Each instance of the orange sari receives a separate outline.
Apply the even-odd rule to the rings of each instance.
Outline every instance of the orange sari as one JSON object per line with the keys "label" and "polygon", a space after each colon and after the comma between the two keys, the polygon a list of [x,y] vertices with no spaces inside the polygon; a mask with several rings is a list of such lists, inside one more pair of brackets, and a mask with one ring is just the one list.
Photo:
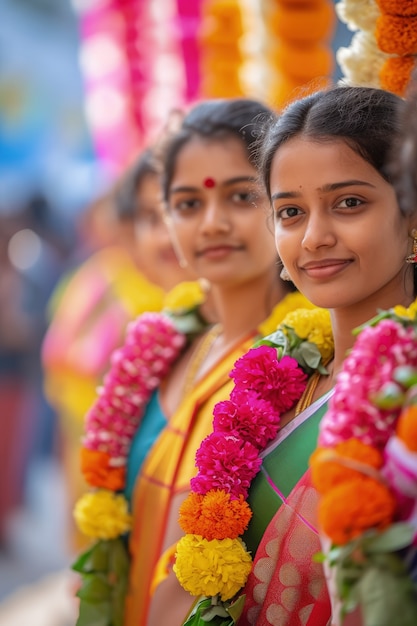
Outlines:
{"label": "orange sari", "polygon": [[134,523],[130,538],[131,565],[129,590],[126,602],[124,626],[142,626],[146,623],[151,597],[151,589],[156,566],[162,554],[169,546],[165,544],[165,534],[169,515],[174,497],[182,492],[188,492],[190,478],[196,474],[195,454],[201,442],[212,430],[212,415],[214,404],[229,397],[233,384],[228,375],[236,360],[250,348],[257,333],[253,331],[242,343],[236,347],[198,383],[191,393],[185,398],[161,434],[144,463],[133,494],[132,508]]}

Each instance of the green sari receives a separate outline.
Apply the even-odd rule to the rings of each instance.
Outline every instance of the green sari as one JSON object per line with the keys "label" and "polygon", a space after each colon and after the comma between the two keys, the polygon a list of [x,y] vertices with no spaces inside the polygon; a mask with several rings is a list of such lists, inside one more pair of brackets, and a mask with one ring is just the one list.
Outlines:
{"label": "green sari", "polygon": [[313,555],[321,549],[316,520],[317,495],[309,480],[308,464],[310,456],[316,448],[320,421],[327,409],[327,403],[332,392],[328,392],[281,429],[277,439],[264,451],[262,468],[251,486],[248,500],[253,512],[253,517],[244,538],[245,543],[254,556],[254,565],[245,590],[246,600],[244,611],[238,626],[304,626],[309,625],[324,626],[331,615],[322,566],[312,560]]}

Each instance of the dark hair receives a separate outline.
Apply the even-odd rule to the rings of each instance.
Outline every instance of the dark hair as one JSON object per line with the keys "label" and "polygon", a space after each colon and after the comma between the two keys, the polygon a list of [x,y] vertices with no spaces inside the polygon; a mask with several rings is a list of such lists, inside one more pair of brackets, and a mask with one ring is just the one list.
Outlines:
{"label": "dark hair", "polygon": [[137,200],[137,192],[144,179],[149,176],[158,176],[158,170],[153,150],[149,148],[142,153],[124,175],[116,186],[114,192],[114,202],[117,216],[123,220],[129,220],[133,219],[138,209]]}
{"label": "dark hair", "polygon": [[271,126],[267,128],[259,146],[258,167],[267,192],[270,198],[270,175],[273,158],[280,146],[296,136],[303,136],[319,142],[331,141],[336,138],[342,139],[358,154],[369,163],[389,182],[391,181],[388,165],[388,156],[400,124],[399,116],[402,100],[393,94],[379,89],[364,87],[337,86],[327,90],[317,92],[289,105]]}
{"label": "dark hair", "polygon": [[401,126],[393,147],[389,168],[390,174],[397,194],[399,205],[403,213],[407,215],[411,215],[417,211],[417,72],[414,72],[400,118]]}
{"label": "dark hair", "polygon": [[274,114],[267,106],[257,100],[243,99],[216,99],[205,101],[197,105],[184,116],[179,129],[171,136],[167,138],[161,152],[160,159],[162,188],[164,200],[167,202],[169,194],[169,189],[174,172],[177,157],[183,146],[196,137],[211,139],[227,137],[236,137],[241,140],[247,151],[249,161],[255,166],[255,154],[253,149],[257,135],[258,124],[263,123],[266,119],[270,120]]}

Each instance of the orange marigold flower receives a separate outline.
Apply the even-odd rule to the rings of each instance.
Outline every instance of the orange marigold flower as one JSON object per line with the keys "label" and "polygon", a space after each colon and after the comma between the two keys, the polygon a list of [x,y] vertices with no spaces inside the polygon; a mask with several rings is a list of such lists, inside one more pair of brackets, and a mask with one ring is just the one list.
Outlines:
{"label": "orange marigold flower", "polygon": [[82,447],[80,452],[81,456],[81,470],[85,479],[90,485],[107,489],[113,491],[117,491],[123,489],[125,482],[125,467],[112,467],[109,465],[110,455],[104,452],[92,450]]}
{"label": "orange marigold flower", "polygon": [[377,18],[375,35],[377,44],[380,50],[390,54],[405,55],[417,53],[417,17],[409,17],[393,16],[386,14],[382,14]]}
{"label": "orange marigold flower", "polygon": [[342,461],[345,459],[355,461],[378,470],[383,465],[383,459],[382,455],[378,450],[371,446],[367,445],[356,439],[352,438],[348,440],[340,443],[333,448],[318,447],[310,458],[311,471],[313,484],[319,492],[324,494],[337,485],[350,480],[360,478],[363,474],[360,469],[354,469]]}
{"label": "orange marigold flower", "polygon": [[268,30],[279,38],[289,41],[304,44],[322,41],[326,39],[331,40],[334,26],[336,22],[334,4],[325,0],[314,3],[295,3],[291,5],[287,3],[281,3],[276,5],[268,14],[267,20]]}
{"label": "orange marigold flower", "polygon": [[271,50],[270,57],[271,64],[279,70],[298,80],[307,81],[317,76],[326,76],[331,74],[333,70],[333,55],[330,49],[323,45],[319,45],[315,44],[303,46],[296,45],[289,43],[280,42],[275,48]]}
{"label": "orange marigold flower", "polygon": [[408,17],[417,15],[417,8],[415,0],[376,0],[377,3],[382,13],[386,13],[390,15],[394,15]]}
{"label": "orange marigold flower", "polygon": [[397,426],[397,435],[404,443],[410,451],[417,452],[417,406],[413,405],[405,408],[400,415]]}
{"label": "orange marigold flower", "polygon": [[416,64],[416,58],[410,55],[388,58],[380,70],[380,82],[382,88],[395,94],[401,96],[405,95],[411,76],[413,69]]}
{"label": "orange marigold flower", "polygon": [[319,522],[324,532],[335,545],[343,545],[370,529],[383,530],[392,522],[395,508],[395,501],[389,490],[381,483],[370,478],[360,478],[339,485],[323,496],[319,505]]}
{"label": "orange marigold flower", "polygon": [[215,539],[222,540],[227,538],[234,539],[238,538],[246,529],[252,515],[250,508],[242,496],[238,499],[231,499],[229,494],[222,490],[212,490],[204,495],[191,493],[181,506],[179,522],[182,529],[188,534],[200,535],[210,541]]}

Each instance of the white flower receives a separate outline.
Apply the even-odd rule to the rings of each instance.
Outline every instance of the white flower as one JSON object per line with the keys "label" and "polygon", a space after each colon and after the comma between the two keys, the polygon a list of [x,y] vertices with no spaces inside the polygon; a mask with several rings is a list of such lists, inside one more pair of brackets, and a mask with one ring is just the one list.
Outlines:
{"label": "white flower", "polygon": [[353,36],[351,44],[348,48],[340,47],[336,53],[337,61],[344,75],[345,80],[342,81],[352,85],[376,87],[379,88],[380,84],[379,73],[385,61],[389,56],[378,48],[374,36],[369,33],[359,31]]}
{"label": "white flower", "polygon": [[353,31],[360,30],[368,32],[373,32],[375,28],[377,18],[380,14],[379,8],[374,0],[342,0],[336,4],[335,8],[338,16],[342,22],[346,23],[348,29]]}

